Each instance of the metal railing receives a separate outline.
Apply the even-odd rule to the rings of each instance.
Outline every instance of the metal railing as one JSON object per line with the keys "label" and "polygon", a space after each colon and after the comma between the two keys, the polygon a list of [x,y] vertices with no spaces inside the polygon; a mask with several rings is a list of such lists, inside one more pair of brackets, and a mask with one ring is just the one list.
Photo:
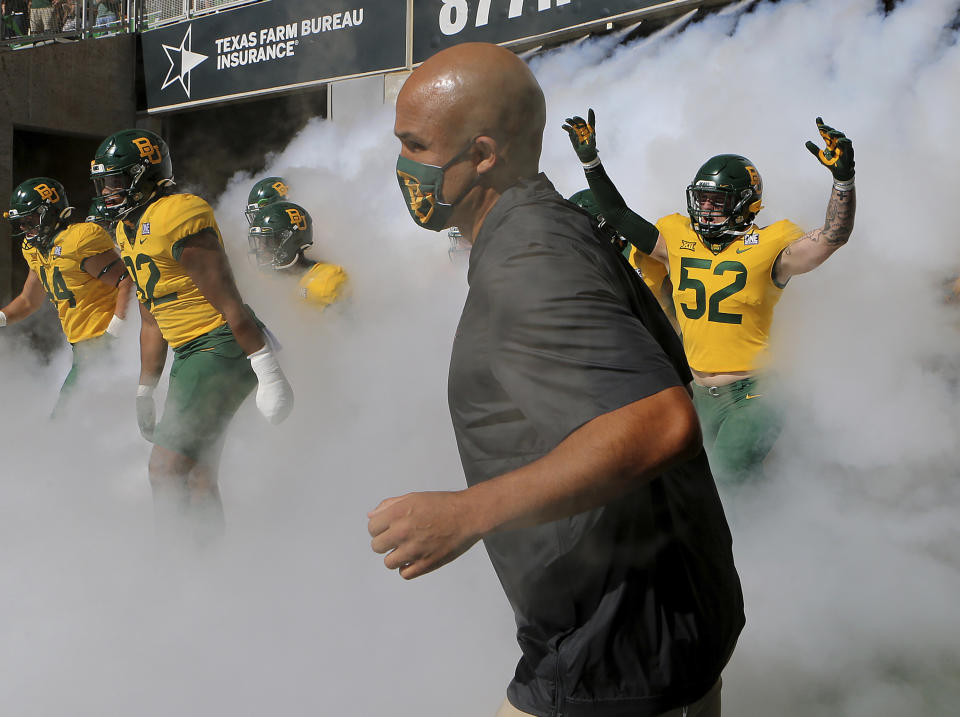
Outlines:
{"label": "metal railing", "polygon": [[262,0],[32,0],[1,0],[0,17],[0,48],[17,49],[51,42],[103,37],[128,32],[138,32]]}

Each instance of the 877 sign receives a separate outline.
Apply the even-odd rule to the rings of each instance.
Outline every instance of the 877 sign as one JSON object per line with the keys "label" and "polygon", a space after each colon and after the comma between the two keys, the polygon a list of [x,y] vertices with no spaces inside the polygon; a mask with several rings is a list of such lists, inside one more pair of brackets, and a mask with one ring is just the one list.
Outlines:
{"label": "877 sign", "polygon": [[413,40],[414,62],[421,62],[439,50],[462,42],[473,41],[502,43],[531,38],[589,23],[600,22],[663,3],[667,0],[414,0],[414,29]]}
{"label": "877 sign", "polygon": [[[468,0],[441,0],[442,4],[439,15],[439,29],[445,35],[453,35],[459,33],[466,27],[472,9]],[[552,8],[570,4],[572,0],[525,0],[501,0],[497,0],[499,5],[505,5],[507,11],[506,18],[511,19],[521,17],[524,5],[536,5],[537,11],[544,11]],[[473,26],[479,28],[489,24],[490,11],[493,0],[473,0],[476,6]]]}

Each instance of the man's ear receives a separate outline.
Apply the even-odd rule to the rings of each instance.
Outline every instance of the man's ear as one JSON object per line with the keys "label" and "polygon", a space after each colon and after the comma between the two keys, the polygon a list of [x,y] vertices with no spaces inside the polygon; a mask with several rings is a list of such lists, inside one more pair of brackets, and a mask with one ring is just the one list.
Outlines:
{"label": "man's ear", "polygon": [[499,148],[496,140],[488,136],[482,135],[475,139],[475,165],[477,173],[481,175],[491,171],[496,165],[498,161],[498,154]]}

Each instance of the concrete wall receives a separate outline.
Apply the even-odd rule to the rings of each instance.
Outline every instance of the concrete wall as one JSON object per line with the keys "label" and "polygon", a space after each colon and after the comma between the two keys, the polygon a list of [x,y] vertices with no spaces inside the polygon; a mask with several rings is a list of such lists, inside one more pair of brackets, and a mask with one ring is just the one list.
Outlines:
{"label": "concrete wall", "polygon": [[[17,171],[25,171],[28,176],[14,177],[15,154],[29,153],[30,148],[14,150],[15,129],[25,129],[45,133],[101,139],[116,130],[136,125],[136,37],[130,34],[109,38],[52,44],[20,50],[0,50],[0,209],[5,210],[15,183],[31,176],[47,174],[57,177],[56,166],[50,166],[47,158],[35,173],[28,167],[18,167]],[[22,289],[22,259],[18,248],[10,240],[8,223],[4,221],[0,223],[0,306],[5,304]]]}

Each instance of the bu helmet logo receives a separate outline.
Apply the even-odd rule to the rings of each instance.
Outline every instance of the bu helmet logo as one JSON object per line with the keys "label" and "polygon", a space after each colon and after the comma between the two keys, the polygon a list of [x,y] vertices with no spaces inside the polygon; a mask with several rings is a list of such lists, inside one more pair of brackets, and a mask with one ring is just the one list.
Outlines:
{"label": "bu helmet logo", "polygon": [[278,195],[286,197],[288,193],[288,187],[282,181],[278,181],[270,186],[276,191]]}
{"label": "bu helmet logo", "polygon": [[60,202],[60,197],[55,188],[43,183],[34,186],[34,190],[40,195],[42,199],[48,202],[55,203]]}
{"label": "bu helmet logo", "polygon": [[307,230],[306,221],[304,215],[297,209],[293,208],[289,208],[285,210],[289,217],[292,224],[296,226],[297,229],[302,230]]}
{"label": "bu helmet logo", "polygon": [[414,176],[400,170],[396,170],[408,194],[408,203],[417,221],[422,224],[426,224],[430,219],[433,214],[435,206],[435,200],[432,192],[424,193],[421,189],[419,180]]}
{"label": "bu helmet logo", "polygon": [[145,137],[140,137],[132,140],[132,142],[138,149],[140,153],[140,157],[145,158],[152,164],[159,164],[163,161],[161,155],[159,146],[151,142],[149,138]]}

